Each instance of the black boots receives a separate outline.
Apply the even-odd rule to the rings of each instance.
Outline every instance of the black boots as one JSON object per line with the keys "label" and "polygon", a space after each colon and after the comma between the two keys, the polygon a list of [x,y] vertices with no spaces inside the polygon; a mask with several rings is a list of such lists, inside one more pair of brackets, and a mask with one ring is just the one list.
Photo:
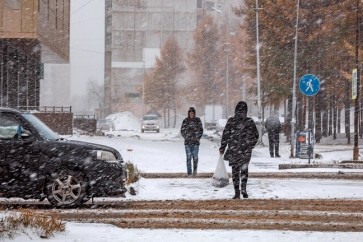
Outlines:
{"label": "black boots", "polygon": [[240,190],[235,190],[235,194],[233,198],[231,199],[240,199]]}
{"label": "black boots", "polygon": [[242,187],[241,191],[241,195],[242,193],[243,198],[248,198],[248,195],[246,191],[246,183],[244,182],[242,182],[241,189]]}
{"label": "black boots", "polygon": [[239,189],[239,185],[238,187],[234,187],[235,194],[233,198],[231,199],[240,199],[240,194],[242,194],[243,198],[248,198],[248,195],[246,191],[246,182],[242,182],[241,187],[241,192]]}
{"label": "black boots", "polygon": [[248,196],[247,192],[242,190],[241,193],[243,197],[244,198],[248,198]]}
{"label": "black boots", "polygon": [[239,190],[236,190],[235,193],[234,197],[231,199],[240,199],[240,195],[241,194],[242,194],[243,198],[248,198],[248,195],[246,191],[244,190],[243,192],[243,189],[240,194],[240,190],[239,192]]}

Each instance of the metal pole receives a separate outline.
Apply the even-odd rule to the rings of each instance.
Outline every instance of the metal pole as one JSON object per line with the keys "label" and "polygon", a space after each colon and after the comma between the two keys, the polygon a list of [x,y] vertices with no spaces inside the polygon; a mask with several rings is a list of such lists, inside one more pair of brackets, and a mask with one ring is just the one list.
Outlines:
{"label": "metal pole", "polygon": [[290,158],[293,158],[294,156],[294,138],[296,119],[295,120],[296,104],[296,85],[297,65],[297,54],[298,34],[298,30],[299,10],[299,4],[300,0],[297,0],[297,7],[296,22],[295,39],[294,58],[294,69],[293,86],[292,101],[291,126],[291,138],[290,136],[291,151]]}
{"label": "metal pole", "polygon": [[226,117],[228,120],[228,105],[229,93],[228,95],[229,89],[229,52],[228,48],[227,51],[227,61],[226,76]]}
{"label": "metal pole", "polygon": [[256,52],[257,58],[256,56],[257,62],[257,89],[258,107],[258,111],[259,131],[259,138],[258,142],[261,146],[262,144],[262,130],[261,111],[261,100],[260,91],[261,93],[260,86],[260,64],[259,47],[260,49],[259,42],[259,26],[258,15],[259,7],[258,0],[256,0]]}
{"label": "metal pole", "polygon": [[359,160],[359,153],[358,140],[359,126],[358,128],[359,119],[358,114],[359,116],[359,109],[360,89],[360,81],[359,60],[359,1],[361,0],[357,0],[356,3],[356,46],[355,53],[356,59],[357,79],[357,94],[355,100],[354,121],[354,143],[353,156],[353,160]]}
{"label": "metal pole", "polygon": [[228,112],[229,100],[228,102],[229,96],[229,50],[230,52],[229,47],[230,43],[229,42],[229,11],[227,7],[227,0],[225,0],[224,13],[226,21],[225,30],[225,38],[226,44],[225,42],[226,60],[226,117],[228,120]]}

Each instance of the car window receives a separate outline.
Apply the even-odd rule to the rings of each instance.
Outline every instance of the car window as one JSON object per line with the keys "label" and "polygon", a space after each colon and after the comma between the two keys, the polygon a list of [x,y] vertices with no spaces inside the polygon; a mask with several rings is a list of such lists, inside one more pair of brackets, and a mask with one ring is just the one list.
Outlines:
{"label": "car window", "polygon": [[151,115],[149,116],[144,116],[143,120],[157,120],[158,119],[157,116],[153,116]]}
{"label": "car window", "polygon": [[15,137],[17,133],[19,126],[20,125],[18,120],[17,120],[12,117],[7,116],[5,115],[1,115],[0,118],[0,138],[3,139],[10,139]]}
{"label": "car window", "polygon": [[52,140],[56,140],[60,138],[57,134],[53,131],[45,124],[39,119],[37,117],[30,113],[23,113],[22,115],[28,122],[32,124],[34,128],[38,131],[40,135],[46,139]]}

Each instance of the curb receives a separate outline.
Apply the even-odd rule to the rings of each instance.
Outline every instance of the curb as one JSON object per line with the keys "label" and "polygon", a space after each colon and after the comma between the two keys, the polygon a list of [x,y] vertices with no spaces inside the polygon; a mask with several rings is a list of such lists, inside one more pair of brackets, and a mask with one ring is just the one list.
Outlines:
{"label": "curb", "polygon": [[[357,180],[363,180],[363,172],[345,172],[347,173],[341,171],[337,172],[291,172],[286,171],[286,172],[249,172],[249,178],[268,179],[297,179],[295,178],[304,179],[336,179]],[[141,177],[148,179],[176,179],[178,178],[197,179],[203,178],[208,179],[212,179],[213,173],[198,173],[198,175],[194,177],[187,177],[187,175],[183,173],[141,173]],[[229,172],[229,178],[231,175]]]}
{"label": "curb", "polygon": [[279,170],[288,169],[309,168],[333,168],[352,169],[363,169],[363,163],[347,162],[342,162],[338,164],[279,164]]}

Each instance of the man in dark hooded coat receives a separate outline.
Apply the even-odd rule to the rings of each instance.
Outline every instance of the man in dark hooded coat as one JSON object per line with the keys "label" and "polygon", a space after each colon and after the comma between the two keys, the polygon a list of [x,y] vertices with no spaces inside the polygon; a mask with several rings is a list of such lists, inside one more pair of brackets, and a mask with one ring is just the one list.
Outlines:
{"label": "man in dark hooded coat", "polygon": [[[200,141],[203,133],[203,128],[202,123],[199,117],[196,117],[196,112],[194,107],[190,107],[188,111],[188,117],[184,119],[181,128],[181,134],[184,139],[184,142],[186,154],[187,172],[188,176],[197,176],[198,161],[198,157]],[[191,160],[193,157],[193,172],[192,169]]]}
{"label": "man in dark hooded coat", "polygon": [[281,124],[279,120],[279,118],[277,112],[275,112],[266,120],[265,125],[265,127],[268,133],[269,144],[269,148],[270,156],[273,157],[280,157],[279,152],[279,136],[281,128]]}
{"label": "man in dark hooded coat", "polygon": [[[229,118],[223,132],[221,142],[221,146],[219,150],[221,155],[224,154],[224,159],[229,161],[229,164],[232,168],[232,177],[235,193],[233,199],[240,199],[240,192],[244,198],[248,198],[246,188],[248,177],[248,167],[251,157],[252,150],[258,142],[259,134],[256,125],[252,118],[247,117],[247,112],[248,108],[246,102],[241,101],[236,105],[235,112],[235,116]],[[241,181],[241,191],[240,188],[240,179]],[[228,147],[226,151],[224,150]]]}

